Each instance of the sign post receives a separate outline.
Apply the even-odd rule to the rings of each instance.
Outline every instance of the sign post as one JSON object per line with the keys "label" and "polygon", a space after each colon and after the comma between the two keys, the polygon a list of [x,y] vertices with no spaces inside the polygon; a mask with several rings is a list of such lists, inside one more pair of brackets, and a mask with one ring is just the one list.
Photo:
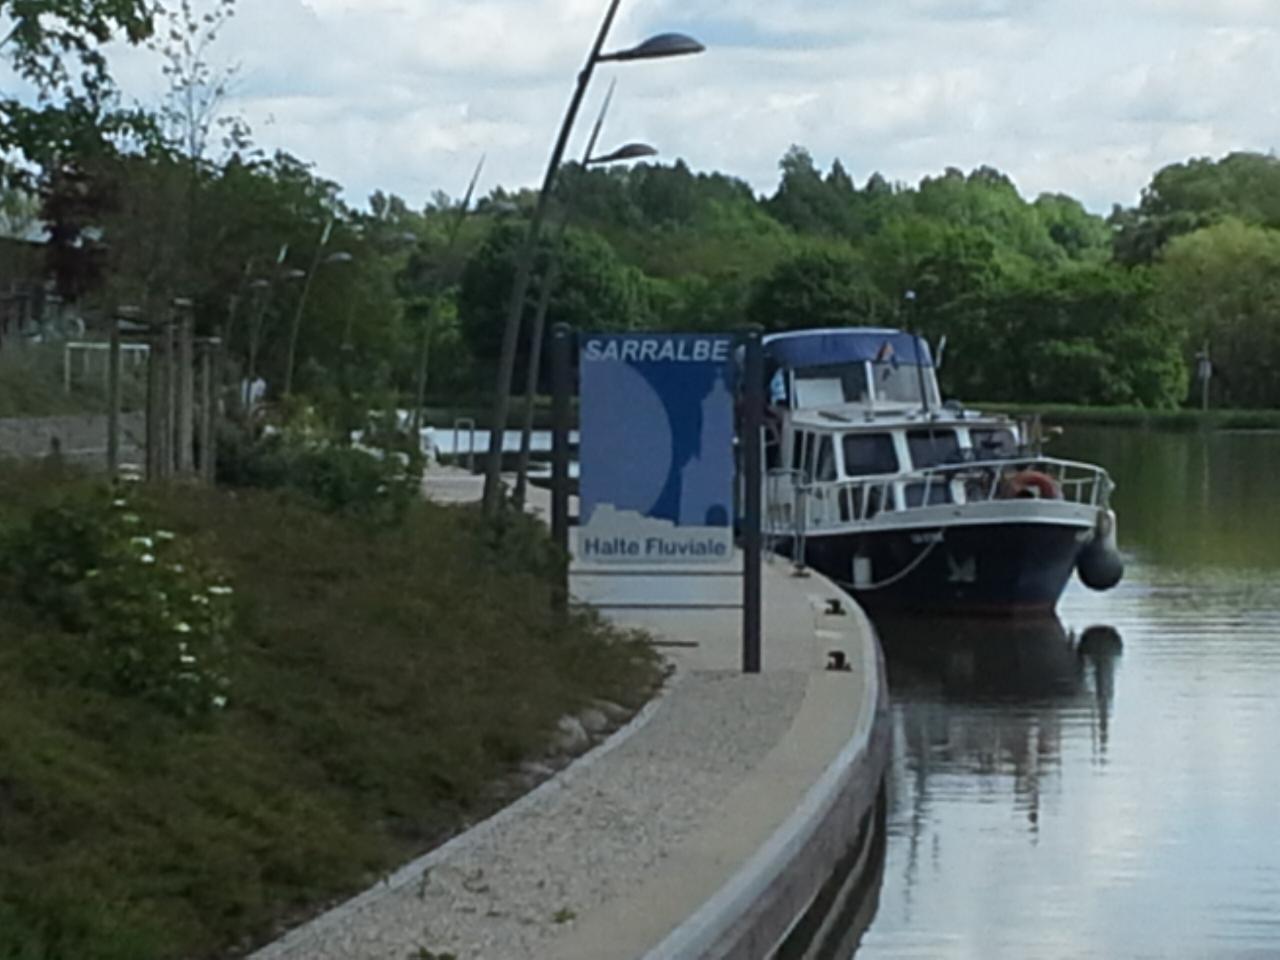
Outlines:
{"label": "sign post", "polygon": [[1200,381],[1201,393],[1201,406],[1203,411],[1207,411],[1209,407],[1210,391],[1210,383],[1213,372],[1213,366],[1210,355],[1208,342],[1206,340],[1201,351],[1196,354],[1197,364],[1197,377]]}
{"label": "sign post", "polygon": [[552,538],[566,560],[563,582],[559,584],[554,599],[555,608],[562,611],[567,608],[568,598],[569,516],[570,408],[572,367],[571,358],[573,335],[568,325],[559,322],[552,329],[550,368],[552,395],[552,465],[551,488],[551,524]]}
{"label": "sign post", "polygon": [[760,673],[762,666],[762,522],[762,440],[764,389],[763,356],[760,330],[754,329],[747,332],[745,341],[742,430],[743,546],[744,561],[743,576],[743,636],[742,667],[744,673]]}

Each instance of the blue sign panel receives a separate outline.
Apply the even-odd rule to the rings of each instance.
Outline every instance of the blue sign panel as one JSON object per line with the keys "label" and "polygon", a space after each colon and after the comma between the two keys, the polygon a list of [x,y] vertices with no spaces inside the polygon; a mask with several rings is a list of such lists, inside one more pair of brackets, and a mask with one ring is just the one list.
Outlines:
{"label": "blue sign panel", "polygon": [[580,486],[580,521],[576,553],[580,562],[653,563],[725,562],[732,557],[733,450],[734,422],[732,339],[724,335],[588,335],[581,345]]}

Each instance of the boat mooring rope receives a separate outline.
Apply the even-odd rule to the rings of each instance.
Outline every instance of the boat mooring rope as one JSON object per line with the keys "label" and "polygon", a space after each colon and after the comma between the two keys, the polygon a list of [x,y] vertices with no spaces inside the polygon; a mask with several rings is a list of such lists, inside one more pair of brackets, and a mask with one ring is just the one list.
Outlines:
{"label": "boat mooring rope", "polygon": [[868,585],[846,584],[855,591],[872,591],[882,589],[892,585],[903,579],[916,569],[942,541],[944,535],[940,532],[939,539],[933,541],[924,547],[920,553],[904,568],[885,580]]}

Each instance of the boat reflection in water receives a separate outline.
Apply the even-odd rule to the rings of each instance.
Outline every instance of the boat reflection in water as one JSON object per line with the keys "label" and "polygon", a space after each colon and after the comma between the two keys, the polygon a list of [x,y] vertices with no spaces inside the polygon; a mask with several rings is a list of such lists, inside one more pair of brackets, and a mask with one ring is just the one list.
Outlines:
{"label": "boat reflection in water", "polygon": [[[1027,619],[875,618],[885,655],[891,692],[895,743],[887,790],[886,838],[892,856],[876,849],[874,867],[859,885],[845,878],[846,894],[834,899],[821,935],[795,956],[847,959],[866,941],[865,955],[876,955],[877,909],[897,914],[912,897],[915,881],[937,855],[936,839],[930,839],[931,806],[940,796],[960,792],[981,793],[985,804],[1006,797],[1013,809],[1010,830],[1038,832],[1042,789],[1057,770],[1065,732],[1087,723],[1095,763],[1106,764],[1108,722],[1115,688],[1115,669],[1123,647],[1119,632],[1105,625],[1072,632],[1056,617]],[[893,903],[881,903],[884,871],[892,873]]]}
{"label": "boat reflection in water", "polygon": [[[1089,671],[1096,677],[1111,670],[1124,645],[1117,631],[1109,626],[1091,626],[1078,634],[1070,632],[1056,616],[1029,619],[919,618],[874,618],[886,659],[892,693],[934,691],[945,697],[981,703],[1000,702],[1023,702],[1080,695]],[[1104,683],[1108,701],[1112,687],[1109,677]]]}
{"label": "boat reflection in water", "polygon": [[991,777],[1010,782],[1012,797],[1033,831],[1039,822],[1042,780],[1057,771],[1065,729],[1088,724],[1095,761],[1105,763],[1116,664],[1124,646],[1118,632],[1109,626],[1092,626],[1076,634],[1055,617],[1028,619],[876,619],[885,654],[895,721],[894,801],[925,805],[930,799],[932,777],[945,777],[942,790],[986,789]]}

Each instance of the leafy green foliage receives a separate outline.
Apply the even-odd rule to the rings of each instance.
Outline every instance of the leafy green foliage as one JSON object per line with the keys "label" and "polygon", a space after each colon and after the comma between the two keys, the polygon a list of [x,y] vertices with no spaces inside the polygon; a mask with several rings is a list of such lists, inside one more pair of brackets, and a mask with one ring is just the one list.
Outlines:
{"label": "leafy green foliage", "polygon": [[390,445],[380,448],[358,448],[333,442],[318,430],[308,434],[293,428],[254,439],[229,426],[219,436],[218,481],[231,486],[274,490],[289,489],[305,496],[315,505],[327,511],[358,516],[378,526],[398,522],[418,498],[422,473],[421,453],[401,452]]}
{"label": "leafy green foliage", "polygon": [[999,288],[986,311],[986,330],[981,340],[969,342],[964,349],[989,349],[996,381],[985,383],[991,390],[1004,383],[1004,397],[1024,401],[1063,402],[1164,408],[1177,406],[1186,394],[1187,372],[1182,353],[1183,332],[1177,322],[1155,310],[1149,276],[1112,267],[1092,267],[1013,280]]}
{"label": "leafy green foliage", "polygon": [[1186,349],[1189,360],[1191,353],[1208,343],[1214,367],[1213,385],[1219,404],[1242,407],[1280,407],[1280,232],[1230,219],[1172,240],[1165,249],[1156,268],[1160,309],[1189,332]]}
{"label": "leafy green foliage", "polygon": [[[561,261],[560,278],[552,294],[547,316],[547,336],[554,323],[566,322],[578,329],[633,329],[653,323],[649,288],[641,271],[623,264],[609,245],[597,235],[570,228],[558,255]],[[500,349],[509,295],[526,226],[518,223],[497,224],[490,235],[466,266],[459,294],[461,332],[474,358],[483,365],[495,364]],[[544,237],[537,253],[537,276],[545,276],[555,238]],[[539,290],[532,284],[525,315],[533,316]],[[527,343],[521,343],[516,369],[527,366]]]}
{"label": "leafy green foliage", "polygon": [[1111,219],[1115,234],[1115,258],[1127,264],[1150,264],[1156,260],[1166,245],[1175,238],[1232,218],[1251,224],[1280,229],[1280,157],[1239,151],[1216,161],[1205,158],[1170,165],[1157,172],[1146,189],[1137,208],[1130,210],[1116,209]]}
{"label": "leafy green foliage", "polygon": [[765,281],[758,285],[748,311],[749,318],[769,331],[805,327],[832,327],[875,324],[877,316],[885,312],[885,301],[864,265],[852,255],[831,250],[815,249],[780,264]]}
{"label": "leafy green foliage", "polygon": [[[350,896],[511,798],[497,783],[551,741],[559,718],[598,697],[638,707],[661,677],[648,648],[589,619],[554,614],[548,580],[529,570],[495,564],[501,548],[483,534],[478,511],[415,504],[399,526],[374,531],[359,517],[317,511],[298,498],[273,492],[182,489],[148,492],[138,510],[226,571],[236,585],[239,619],[235,658],[230,665],[234,708],[200,729],[140,701],[88,688],[43,665],[49,647],[71,640],[19,599],[0,597],[0,956],[124,960],[231,955],[269,938],[286,919]],[[14,527],[62,494],[30,471],[0,471],[0,523]]]}
{"label": "leafy green foliage", "polygon": [[18,596],[79,641],[59,648],[69,670],[108,692],[140,699],[183,717],[199,719],[227,705],[227,646],[233,623],[230,587],[172,532],[146,524],[122,492],[93,491],[36,511],[27,523],[8,533],[0,545],[3,566]]}

